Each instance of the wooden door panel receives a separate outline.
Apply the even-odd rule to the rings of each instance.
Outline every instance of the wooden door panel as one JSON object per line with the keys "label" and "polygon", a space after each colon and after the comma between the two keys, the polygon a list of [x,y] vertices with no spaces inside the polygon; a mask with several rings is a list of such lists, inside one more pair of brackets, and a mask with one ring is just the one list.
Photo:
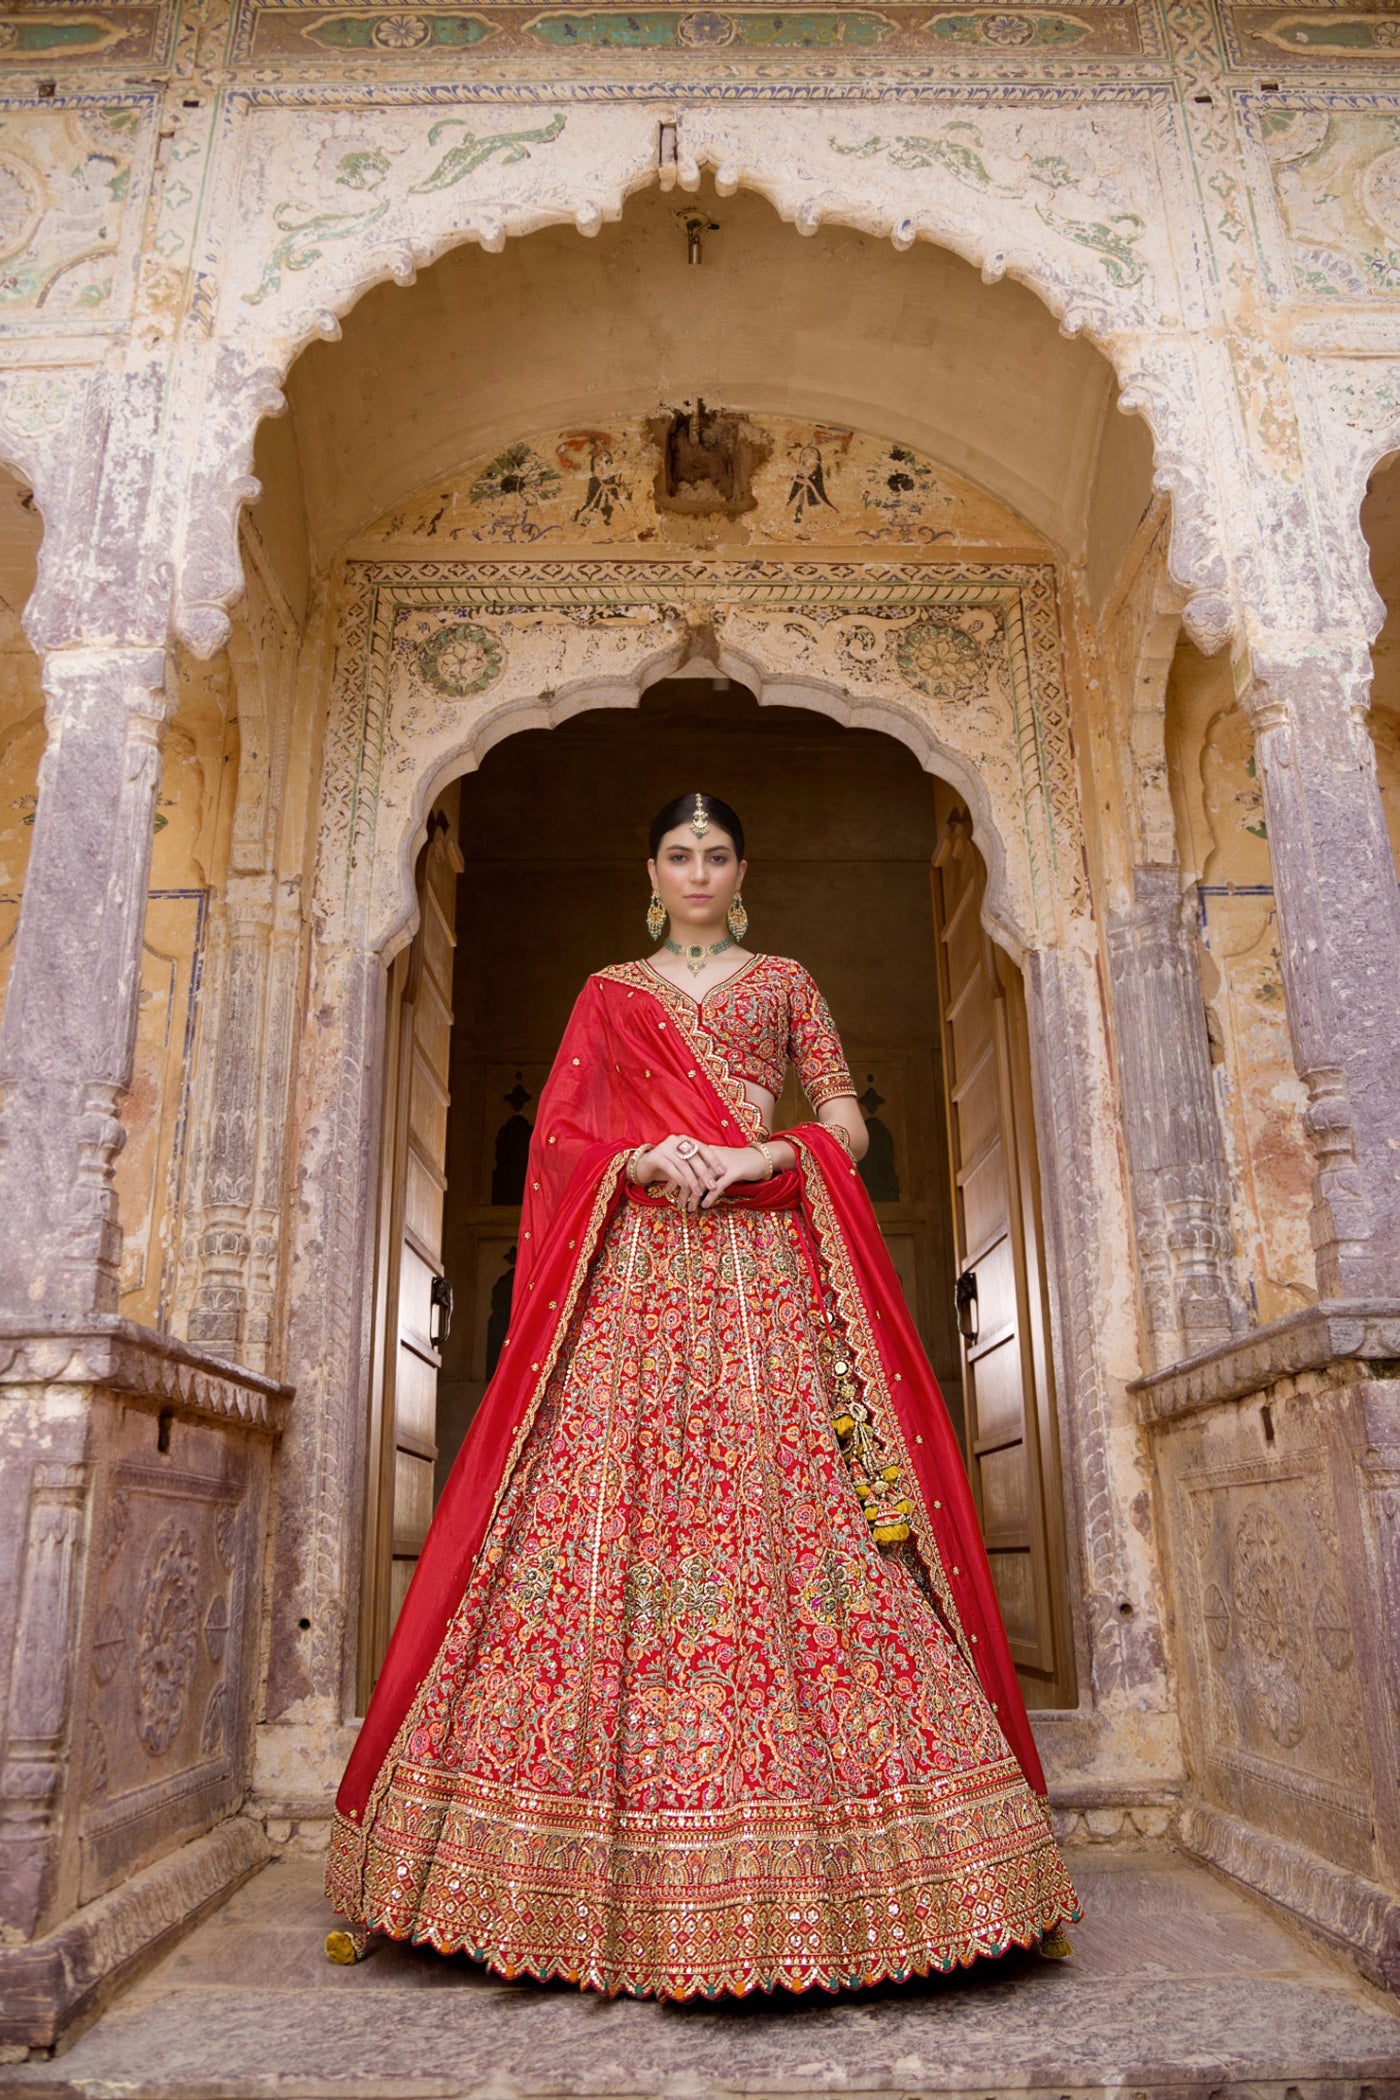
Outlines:
{"label": "wooden door panel", "polygon": [[424,1541],[432,1515],[434,1466],[431,1459],[421,1457],[400,1447],[396,1453],[393,1542],[395,1558],[416,1558]]}
{"label": "wooden door panel", "polygon": [[992,1575],[1013,1655],[1020,1667],[1023,1655],[1036,1653],[1037,1620],[1036,1595],[1029,1552],[988,1550]]}
{"label": "wooden door panel", "polygon": [[419,925],[411,946],[393,964],[387,994],[385,1109],[376,1287],[375,1374],[371,1397],[371,1453],[359,1689],[362,1702],[367,1699],[432,1518],[435,1475],[438,1349],[434,1341],[434,1284],[440,1278],[452,1019],[451,992],[456,886],[463,861],[454,835],[458,792],[455,786],[435,805],[418,870]]}
{"label": "wooden door panel", "polygon": [[1013,1325],[1003,1330],[1002,1338],[970,1358],[975,1399],[975,1441],[980,1450],[1019,1440],[1023,1432],[1023,1371],[1018,1340]]}
{"label": "wooden door panel", "polygon": [[1002,1146],[998,1140],[964,1176],[960,1176],[965,1237],[961,1251],[964,1266],[973,1266],[1006,1236],[1008,1224],[1006,1192],[1006,1165]]}
{"label": "wooden door panel", "polygon": [[965,809],[951,807],[933,867],[933,899],[939,953],[955,1239],[959,1270],[975,1277],[976,1333],[963,1341],[969,1471],[1015,1663],[1029,1705],[1064,1705],[1073,1699],[1073,1672],[1044,1329],[1028,1076],[1010,1015],[1020,980],[988,940],[981,918],[986,876]]}
{"label": "wooden door panel", "polygon": [[437,1372],[437,1351],[425,1355],[410,1347],[401,1346],[397,1369],[396,1400],[396,1433],[399,1446],[428,1456],[434,1451]]}
{"label": "wooden door panel", "polygon": [[411,1240],[423,1247],[440,1247],[444,1200],[446,1185],[445,1179],[415,1150],[410,1152],[406,1165],[405,1214],[405,1229]]}
{"label": "wooden door panel", "polygon": [[1026,1546],[1028,1505],[1023,1437],[1018,1436],[1015,1442],[1001,1448],[985,1449],[979,1454],[979,1470],[982,1492],[982,1517],[985,1541],[990,1546]]}

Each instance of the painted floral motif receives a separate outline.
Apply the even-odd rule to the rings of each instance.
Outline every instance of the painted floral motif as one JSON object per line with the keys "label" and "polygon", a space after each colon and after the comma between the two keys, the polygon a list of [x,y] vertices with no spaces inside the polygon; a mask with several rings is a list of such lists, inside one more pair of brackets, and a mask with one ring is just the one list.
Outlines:
{"label": "painted floral motif", "polygon": [[96,314],[108,304],[113,288],[115,263],[124,228],[140,113],[114,102],[112,106],[82,111],[56,110],[46,114],[12,111],[0,116],[0,318],[41,304],[50,323],[61,313]]}
{"label": "painted floral motif", "polygon": [[1148,228],[1137,211],[1104,207],[1100,216],[1081,216],[1090,199],[1097,205],[1103,181],[1095,169],[1063,154],[1022,154],[1013,158],[995,152],[978,126],[966,118],[954,118],[927,133],[872,136],[852,144],[833,136],[829,142],[832,152],[858,158],[886,157],[893,166],[910,172],[936,168],[960,184],[990,199],[1027,201],[1043,223],[1073,243],[1095,252],[1108,281],[1119,290],[1134,289],[1146,279],[1148,265],[1136,251]]}
{"label": "painted floral motif", "polygon": [[404,15],[387,18],[374,24],[372,32],[372,42],[381,49],[400,50],[417,48],[429,42],[432,34],[430,22],[422,16]]}
{"label": "painted floral motif", "polygon": [[1001,639],[1000,624],[994,613],[959,608],[937,611],[902,632],[895,643],[895,654],[901,673],[909,683],[932,699],[953,703],[968,701],[984,691],[995,672],[995,651]]}
{"label": "painted floral motif", "polygon": [[1061,14],[1026,12],[1021,14],[999,13],[955,13],[936,16],[927,23],[927,32],[941,41],[989,44],[1006,49],[1079,45],[1094,33],[1086,22]]}
{"label": "painted floral motif", "polygon": [[415,657],[422,680],[442,697],[457,700],[466,699],[486,689],[500,676],[505,658],[501,640],[487,629],[468,622],[453,622],[419,644]]}
{"label": "painted floral motif", "polygon": [[785,49],[862,48],[881,44],[893,33],[890,20],[877,12],[854,9],[748,11],[744,10],[699,9],[683,14],[667,8],[563,11],[542,13],[525,25],[525,35],[556,48],[623,49],[718,49],[737,46]]}
{"label": "painted floral motif", "polygon": [[554,527],[542,523],[537,515],[540,504],[560,486],[560,474],[524,442],[514,444],[487,464],[471,486],[470,499],[474,504],[492,507],[496,513],[488,536],[533,540]]}
{"label": "painted floral motif", "polygon": [[[327,140],[316,157],[317,172],[323,178],[329,157],[332,190],[372,194],[373,201],[348,207],[334,195],[327,210],[312,211],[308,203],[286,199],[273,210],[273,223],[281,236],[265,262],[258,286],[243,294],[244,303],[257,306],[281,290],[286,275],[305,271],[321,260],[327,246],[362,237],[385,217],[395,200],[393,188],[385,186],[393,165],[387,152],[371,144],[348,146],[338,137]],[[532,146],[549,144],[560,136],[567,120],[561,111],[539,128],[477,134],[464,119],[444,118],[433,124],[427,132],[427,147],[437,149],[452,132],[463,132],[406,192],[410,197],[453,188],[493,158],[508,166],[528,157]]]}

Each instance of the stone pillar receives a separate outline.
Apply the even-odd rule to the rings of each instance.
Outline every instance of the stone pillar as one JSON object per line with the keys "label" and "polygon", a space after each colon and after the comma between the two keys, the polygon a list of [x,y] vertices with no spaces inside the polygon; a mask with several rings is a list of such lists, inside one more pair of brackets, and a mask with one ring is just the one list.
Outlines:
{"label": "stone pillar", "polygon": [[1311,1225],[1323,1298],[1376,1299],[1400,1297],[1400,889],[1384,821],[1366,715],[1370,677],[1369,652],[1358,643],[1276,653],[1257,645],[1245,665],[1240,698],[1252,722],[1273,866],[1283,976],[1294,1061],[1310,1098],[1305,1120],[1317,1156]]}
{"label": "stone pillar", "polygon": [[197,1284],[188,1322],[188,1338],[256,1371],[267,1371],[273,1353],[272,1312],[278,1281],[284,1150],[300,956],[300,922],[296,896],[266,872],[229,878],[225,903],[217,1031],[205,1093],[208,1129],[200,1201]]}
{"label": "stone pillar", "polygon": [[1157,1370],[1225,1340],[1245,1323],[1235,1279],[1226,1164],[1213,1085],[1195,948],[1183,912],[1179,870],[1170,865],[1134,869],[1132,908],[1108,927],[1108,948],[1124,1120],[1151,1366]]}
{"label": "stone pillar", "polygon": [[39,801],[0,1041],[0,1184],[6,1230],[0,1241],[0,1307],[79,1315],[116,1309],[121,1245],[113,1176],[123,1137],[118,1108],[131,1077],[143,932],[162,732],[170,710],[164,650],[145,647],[77,647],[49,652],[43,663],[49,738],[39,777]]}
{"label": "stone pillar", "polygon": [[246,1323],[250,1234],[257,1142],[260,1046],[271,913],[270,876],[229,879],[224,906],[224,933],[217,1037],[206,1094],[208,1113],[199,1253],[199,1287],[189,1321],[189,1338],[240,1362]]}

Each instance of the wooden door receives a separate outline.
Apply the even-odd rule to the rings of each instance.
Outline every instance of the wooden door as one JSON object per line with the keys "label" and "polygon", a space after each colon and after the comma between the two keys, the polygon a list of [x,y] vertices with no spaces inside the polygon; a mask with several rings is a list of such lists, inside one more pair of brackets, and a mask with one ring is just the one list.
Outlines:
{"label": "wooden door", "polygon": [[367,1530],[360,1653],[360,1708],[367,1701],[430,1523],[434,1498],[437,1380],[450,1302],[441,1270],[457,880],[464,864],[456,836],[457,784],[435,804],[417,872],[419,930],[391,967],[387,991],[385,1082],[375,1293],[375,1342],[371,1391]]}
{"label": "wooden door", "polygon": [[1075,1690],[1043,1270],[1024,989],[1018,969],[985,933],[981,917],[987,874],[964,807],[949,807],[933,867],[959,1304],[962,1313],[965,1417],[969,1469],[1011,1650],[1029,1707],[1072,1706]]}

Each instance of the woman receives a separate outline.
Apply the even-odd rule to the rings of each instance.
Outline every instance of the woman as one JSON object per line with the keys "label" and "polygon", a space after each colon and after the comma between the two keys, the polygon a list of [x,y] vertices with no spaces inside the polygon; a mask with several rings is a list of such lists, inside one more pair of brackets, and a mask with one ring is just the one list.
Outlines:
{"label": "woman", "polygon": [[[743,950],[743,827],[728,805],[697,793],[666,806],[651,829],[649,933],[664,943],[651,960],[604,969],[585,984],[540,1104],[531,1150],[509,1339],[440,1504],[337,1801],[327,1891],[356,1930],[330,1936],[332,1958],[355,1959],[373,1930],[468,1954],[506,1975],[560,1976],[598,1990],[668,1997],[862,1984],[950,1967],[1018,1945],[1068,1953],[1060,1924],[1079,1912],[1048,1824],[1043,1779],[1007,1649],[959,1451],[855,1168],[867,1140],[838,1037],[816,986],[799,964]],[[770,1125],[790,1057],[819,1120],[773,1138]]]}

